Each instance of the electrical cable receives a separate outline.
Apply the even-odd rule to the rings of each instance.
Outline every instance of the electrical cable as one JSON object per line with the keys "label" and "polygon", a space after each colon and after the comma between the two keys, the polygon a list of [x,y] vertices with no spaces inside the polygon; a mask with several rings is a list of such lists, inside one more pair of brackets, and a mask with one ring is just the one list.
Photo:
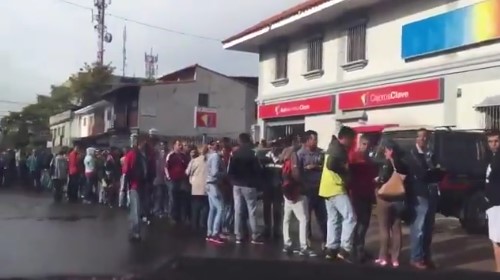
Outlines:
{"label": "electrical cable", "polygon": [[[134,23],[142,26],[167,32],[183,36],[185,36],[205,40],[211,41],[215,41],[219,43],[222,41],[221,39],[200,35],[182,31],[164,27],[152,24],[122,16],[110,13],[106,13],[106,15],[114,18],[128,22]],[[73,2],[66,0],[57,0],[59,1],[75,7],[88,10],[93,11],[93,8],[88,6],[83,5]]]}

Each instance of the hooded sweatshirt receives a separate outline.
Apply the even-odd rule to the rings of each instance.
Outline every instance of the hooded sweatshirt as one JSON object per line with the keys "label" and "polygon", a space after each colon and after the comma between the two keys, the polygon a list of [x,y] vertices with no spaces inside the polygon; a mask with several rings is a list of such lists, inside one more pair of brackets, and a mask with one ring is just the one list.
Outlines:
{"label": "hooded sweatshirt", "polygon": [[94,175],[96,172],[96,160],[94,156],[96,151],[95,148],[87,148],[86,151],[86,155],[84,159],[85,174],[88,175]]}
{"label": "hooded sweatshirt", "polygon": [[51,164],[53,167],[53,174],[52,178],[55,179],[65,180],[67,178],[68,174],[68,162],[67,158],[63,155],[57,155],[57,156],[53,158],[53,160]]}

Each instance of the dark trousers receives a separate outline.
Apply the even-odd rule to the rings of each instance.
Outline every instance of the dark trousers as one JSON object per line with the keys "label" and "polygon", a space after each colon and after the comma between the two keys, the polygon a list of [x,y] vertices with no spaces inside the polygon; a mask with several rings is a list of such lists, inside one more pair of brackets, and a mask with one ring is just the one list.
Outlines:
{"label": "dark trousers", "polygon": [[191,224],[193,228],[197,230],[199,229],[203,229],[206,227],[208,215],[208,199],[206,195],[192,195],[191,198]]}
{"label": "dark trousers", "polygon": [[41,190],[41,184],[40,180],[41,176],[41,171],[39,170],[33,170],[35,171],[30,171],[30,178],[32,183],[32,187],[36,190],[42,191]]}
{"label": "dark trousers", "polygon": [[181,189],[180,194],[180,214],[181,220],[187,223],[191,222],[191,209],[192,211],[191,202],[191,196],[192,198],[190,191],[188,190]]}
{"label": "dark trousers", "polygon": [[78,174],[72,174],[74,175],[69,175],[69,178],[67,192],[68,200],[71,202],[77,202],[78,200],[78,193],[79,189],[80,181],[81,176]]}
{"label": "dark trousers", "polygon": [[61,202],[63,198],[63,189],[64,181],[61,179],[52,179],[53,193],[54,201],[57,202]]}
{"label": "dark trousers", "polygon": [[181,222],[189,220],[190,216],[189,211],[190,213],[190,202],[191,196],[189,192],[182,189],[183,185],[183,180],[173,180],[167,182],[169,199],[169,210],[170,218],[177,222]]}
{"label": "dark trousers", "polygon": [[[320,197],[317,190],[308,192],[307,196],[309,204],[308,205],[308,211],[309,217],[312,217],[312,212],[314,212],[316,220],[320,229],[321,235],[321,240],[324,244],[326,242],[327,230],[327,215],[325,203],[324,198]],[[312,228],[311,224],[312,218],[310,218],[307,224],[307,236],[310,244],[312,237]]]}
{"label": "dark trousers", "polygon": [[357,219],[357,223],[354,231],[353,238],[353,243],[354,247],[353,249],[353,253],[360,257],[364,256],[365,248],[365,240],[368,229],[369,228],[372,211],[373,203],[373,199],[364,197],[352,197],[352,201],[353,209],[356,215]]}
{"label": "dark trousers", "polygon": [[278,187],[274,187],[270,186],[264,190],[263,197],[263,215],[265,227],[264,234],[270,237],[271,235],[275,237],[281,236],[282,230],[282,221],[283,199],[283,195]]}

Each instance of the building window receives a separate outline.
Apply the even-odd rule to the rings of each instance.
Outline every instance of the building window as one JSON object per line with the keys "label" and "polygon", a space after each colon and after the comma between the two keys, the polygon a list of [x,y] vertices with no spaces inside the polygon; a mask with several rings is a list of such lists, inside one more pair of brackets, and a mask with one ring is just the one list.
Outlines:
{"label": "building window", "polygon": [[112,117],[112,113],[111,109],[108,108],[106,111],[106,117],[107,121],[110,121]]}
{"label": "building window", "polygon": [[201,107],[209,107],[209,94],[207,93],[199,93],[198,96],[198,106]]}
{"label": "building window", "polygon": [[88,118],[84,117],[83,118],[83,126],[86,126],[86,119]]}
{"label": "building window", "polygon": [[365,21],[364,23],[358,24],[350,27],[347,31],[347,63],[366,60],[366,31],[367,25]]}
{"label": "building window", "polygon": [[308,41],[307,54],[307,72],[314,72],[312,71],[322,70],[323,54],[323,38],[321,37],[317,37],[313,39]]}
{"label": "building window", "polygon": [[275,80],[280,80],[287,79],[288,75],[287,71],[288,67],[288,46],[280,46],[276,51],[275,64],[276,62],[275,69]]}

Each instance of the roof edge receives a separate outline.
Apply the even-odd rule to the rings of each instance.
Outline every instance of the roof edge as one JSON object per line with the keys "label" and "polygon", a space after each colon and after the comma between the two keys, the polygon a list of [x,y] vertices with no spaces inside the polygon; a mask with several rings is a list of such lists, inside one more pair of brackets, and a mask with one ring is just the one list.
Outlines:
{"label": "roof edge", "polygon": [[311,15],[325,9],[345,1],[347,0],[310,0],[294,6],[276,15],[270,17],[222,41],[223,47],[225,49],[231,48],[248,40],[264,34],[271,30],[278,28]]}

